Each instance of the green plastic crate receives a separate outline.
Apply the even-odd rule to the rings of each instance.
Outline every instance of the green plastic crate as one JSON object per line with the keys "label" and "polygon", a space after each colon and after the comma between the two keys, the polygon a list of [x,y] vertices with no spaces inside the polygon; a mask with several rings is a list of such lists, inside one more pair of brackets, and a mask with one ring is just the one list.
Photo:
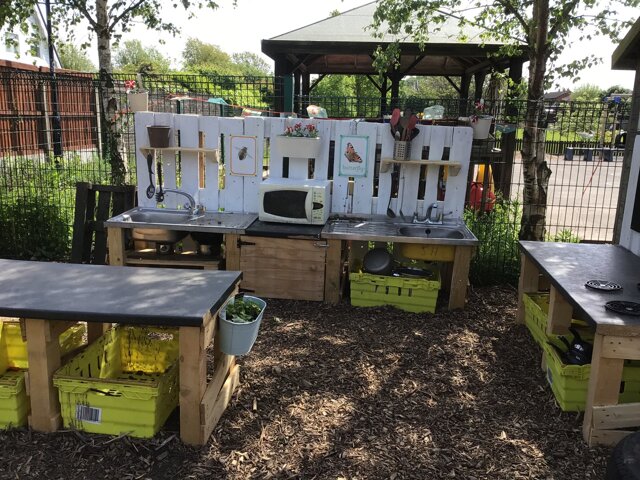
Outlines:
{"label": "green plastic crate", "polygon": [[[525,323],[529,331],[534,339],[539,345],[544,346],[550,338],[546,332],[548,320],[549,302],[549,293],[526,293],[522,295],[525,309]],[[589,341],[593,340],[593,334],[585,322],[580,320],[572,319],[572,325],[577,328],[582,338]]]}
{"label": "green plastic crate", "polygon": [[[591,365],[567,365],[562,362],[557,351],[546,342],[543,346],[547,368],[547,380],[553,392],[557,402],[563,411],[584,411],[586,404],[586,399],[591,369]],[[640,401],[640,369],[635,362],[625,361],[620,389],[619,403],[631,403]],[[566,350],[566,346],[555,336],[550,336],[550,341]],[[572,341],[572,334],[566,334],[567,340]]]}
{"label": "green plastic crate", "polygon": [[[23,340],[19,321],[13,320],[9,321],[5,320],[1,322],[2,336],[3,340],[0,346],[4,351],[6,358],[5,371],[7,368],[16,369],[28,369],[27,343]],[[86,333],[86,325],[83,323],[79,323],[66,330],[59,336],[60,352],[62,356],[66,355],[81,347],[84,341],[84,336]],[[0,361],[0,370],[1,372],[2,361]]]}
{"label": "green plastic crate", "polygon": [[29,401],[26,392],[24,371],[8,371],[0,375],[0,429],[18,427],[26,425],[29,411]]}
{"label": "green plastic crate", "polygon": [[434,279],[410,278],[376,275],[358,272],[350,272],[351,305],[367,307],[374,306],[391,305],[402,310],[416,313],[429,312],[434,313],[441,283],[438,269],[432,269]]}
{"label": "green plastic crate", "polygon": [[178,366],[178,329],[170,329],[120,326],[110,330],[55,373],[53,383],[58,388],[64,426],[94,433],[118,435],[125,434],[136,437],[151,437],[157,433],[173,410],[177,407],[179,399]]}

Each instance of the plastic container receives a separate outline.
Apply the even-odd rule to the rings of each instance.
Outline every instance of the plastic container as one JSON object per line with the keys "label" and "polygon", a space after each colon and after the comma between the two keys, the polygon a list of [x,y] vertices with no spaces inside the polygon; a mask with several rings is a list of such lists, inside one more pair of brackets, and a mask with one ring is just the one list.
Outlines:
{"label": "plastic container", "polygon": [[147,126],[147,130],[149,139],[149,146],[153,148],[165,148],[169,146],[169,143],[171,131],[171,127],[167,126]]}
{"label": "plastic container", "polygon": [[450,262],[454,262],[455,250],[455,246],[447,245],[417,244],[404,243],[400,244],[400,253],[405,257],[411,259],[416,259],[429,261]]}
{"label": "plastic container", "polygon": [[58,389],[64,426],[89,432],[115,435],[126,434],[136,437],[151,437],[157,433],[173,410],[177,407],[179,399],[178,330],[147,327],[118,326],[107,332],[55,373],[53,383]]}
{"label": "plastic container", "polygon": [[279,152],[283,157],[296,158],[302,158],[306,159],[311,158],[317,158],[321,145],[321,141],[320,137],[311,138],[309,137],[296,137],[281,135],[274,136],[274,142]]}
{"label": "plastic container", "polygon": [[433,280],[426,279],[376,275],[358,272],[350,272],[351,305],[356,306],[368,307],[373,306],[391,305],[402,310],[417,313],[427,312],[434,313],[441,284],[438,270],[433,270],[434,276]]}
{"label": "plastic container", "polygon": [[[548,336],[546,332],[548,320],[549,300],[549,293],[523,293],[523,301],[525,309],[525,323],[535,341],[543,347],[552,336]],[[578,329],[581,337],[589,341],[593,340],[593,335],[586,323],[580,320],[572,319],[572,325]]]}
{"label": "plastic container", "polygon": [[471,121],[471,126],[473,130],[473,139],[484,139],[488,138],[493,118],[489,116],[479,116]]}
{"label": "plastic container", "polygon": [[400,141],[396,140],[394,143],[393,158],[396,160],[405,160],[409,159],[410,155],[410,151],[411,143],[410,141]]}
{"label": "plastic container", "polygon": [[[262,318],[267,304],[265,301],[257,297],[244,295],[244,300],[253,302],[257,304],[261,307],[261,312],[253,322],[247,323],[237,323],[226,319],[226,304],[220,312],[219,319],[220,348],[222,352],[231,355],[244,355],[250,352],[257,337]],[[232,298],[227,304],[234,304],[235,298]]]}
{"label": "plastic container", "polygon": [[7,371],[0,375],[0,429],[20,427],[26,425],[30,408],[25,386],[25,375],[24,371]]}

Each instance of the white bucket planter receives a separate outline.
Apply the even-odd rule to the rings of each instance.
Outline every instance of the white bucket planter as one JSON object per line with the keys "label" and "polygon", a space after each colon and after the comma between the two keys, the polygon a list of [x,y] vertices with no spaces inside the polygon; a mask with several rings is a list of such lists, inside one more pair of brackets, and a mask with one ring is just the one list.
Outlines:
{"label": "white bucket planter", "polygon": [[478,116],[475,121],[471,120],[471,126],[473,130],[473,139],[484,139],[488,138],[493,117],[489,116]]}
{"label": "white bucket planter", "polygon": [[278,150],[282,155],[283,157],[298,158],[317,158],[321,145],[321,139],[318,137],[314,138],[304,137],[292,137],[281,135],[277,135],[274,142]]}
{"label": "white bucket planter", "polygon": [[258,304],[261,308],[260,313],[253,322],[245,323],[237,323],[226,319],[226,305],[233,304],[236,298],[233,298],[224,306],[219,315],[219,324],[220,348],[222,352],[231,355],[244,355],[250,352],[257,337],[259,329],[266,305],[265,301],[257,297],[245,295],[243,299]]}
{"label": "white bucket planter", "polygon": [[127,98],[130,111],[137,112],[148,111],[148,92],[144,92],[142,93],[128,93]]}

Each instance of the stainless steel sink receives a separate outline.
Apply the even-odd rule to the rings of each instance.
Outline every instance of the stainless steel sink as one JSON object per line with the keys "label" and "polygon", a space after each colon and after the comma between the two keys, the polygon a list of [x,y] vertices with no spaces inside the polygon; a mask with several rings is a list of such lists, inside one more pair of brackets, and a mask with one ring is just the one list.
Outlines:
{"label": "stainless steel sink", "polygon": [[191,215],[187,210],[165,209],[138,207],[111,218],[105,222],[105,226],[132,229],[133,239],[147,240],[162,243],[172,243],[180,240],[191,232],[216,233],[233,233],[242,234],[257,218],[257,214],[213,212],[207,212],[197,215]]}
{"label": "stainless steel sink", "polygon": [[398,228],[398,234],[409,237],[425,238],[458,239],[465,239],[465,234],[460,229],[452,228],[447,228],[439,226],[421,225],[412,225]]}
{"label": "stainless steel sink", "polygon": [[470,246],[478,244],[478,240],[462,221],[449,221],[441,225],[431,225],[402,222],[379,215],[362,218],[342,218],[330,220],[322,231],[322,237],[349,240],[394,242],[401,243],[451,245],[465,245]]}

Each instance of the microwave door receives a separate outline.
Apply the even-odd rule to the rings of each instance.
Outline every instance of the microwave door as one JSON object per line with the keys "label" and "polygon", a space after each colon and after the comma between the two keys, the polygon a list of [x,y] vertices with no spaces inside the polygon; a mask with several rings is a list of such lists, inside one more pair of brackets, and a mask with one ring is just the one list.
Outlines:
{"label": "microwave door", "polygon": [[263,203],[263,207],[264,213],[277,217],[295,219],[305,219],[310,218],[312,194],[311,196],[307,190],[297,190],[277,189],[279,190],[268,191],[264,192]]}

